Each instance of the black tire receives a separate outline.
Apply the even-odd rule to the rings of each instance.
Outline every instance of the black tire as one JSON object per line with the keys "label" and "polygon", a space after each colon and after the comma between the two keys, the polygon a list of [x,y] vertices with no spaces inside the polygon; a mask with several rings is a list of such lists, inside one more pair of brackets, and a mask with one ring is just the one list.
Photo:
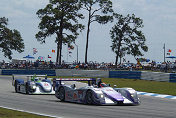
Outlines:
{"label": "black tire", "polygon": [[15,83],[15,92],[18,93],[18,87],[17,86],[18,82],[16,80]]}
{"label": "black tire", "polygon": [[27,82],[25,86],[26,88],[26,94],[29,94],[29,86]]}
{"label": "black tire", "polygon": [[65,101],[65,91],[63,87],[60,87],[59,90],[59,98],[61,101]]}
{"label": "black tire", "polygon": [[89,105],[93,104],[93,100],[92,91],[90,90],[88,90],[86,94],[86,104],[90,104]]}
{"label": "black tire", "polygon": [[117,105],[124,105],[123,101],[119,101],[118,100]]}
{"label": "black tire", "polygon": [[60,99],[59,94],[59,89],[56,89],[55,92],[55,96],[59,99]]}

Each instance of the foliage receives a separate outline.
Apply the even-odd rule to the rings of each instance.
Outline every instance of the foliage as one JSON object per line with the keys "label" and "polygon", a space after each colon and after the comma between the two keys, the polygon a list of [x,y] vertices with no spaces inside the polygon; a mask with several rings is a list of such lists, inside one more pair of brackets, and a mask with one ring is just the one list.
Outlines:
{"label": "foliage", "polygon": [[7,28],[8,23],[8,19],[4,17],[3,17],[1,18],[0,19],[0,48],[1,50],[4,54],[4,56],[10,58],[8,59],[12,59],[12,56],[10,56],[14,53],[11,51],[14,50],[20,53],[24,51],[23,48],[24,50],[24,45],[23,40],[21,36],[19,31],[15,29],[11,30],[12,29]]}
{"label": "foliage", "polygon": [[124,55],[127,54],[134,56],[134,57],[139,56],[143,56],[142,50],[143,51],[148,51],[148,47],[145,44],[145,42],[146,40],[144,35],[140,29],[143,28],[143,20],[139,18],[135,17],[135,16],[133,13],[130,17],[129,13],[126,17],[125,15],[125,17],[119,14],[114,13],[114,17],[116,18],[117,22],[112,28],[112,29],[110,32],[111,37],[112,41],[112,51],[116,53],[116,64],[117,66],[118,56],[119,58],[121,51]]}
{"label": "foliage", "polygon": [[76,39],[79,34],[78,31],[80,28],[80,32],[84,27],[83,25],[78,23],[78,19],[76,18],[83,18],[83,15],[78,12],[80,8],[80,7],[77,0],[50,0],[50,3],[43,9],[39,9],[37,12],[38,17],[42,20],[41,21],[39,24],[39,28],[40,30],[36,35],[37,40],[41,42],[41,43],[45,43],[46,36],[47,37],[55,34],[56,35],[56,39],[55,41],[57,44],[57,55],[56,62],[60,61],[59,62],[59,64],[61,64],[61,60],[62,44],[68,44],[70,45],[73,41],[74,43]]}
{"label": "foliage", "polygon": [[112,6],[112,2],[109,0],[80,0],[80,5],[81,3],[82,9],[83,9],[87,11],[88,11],[88,18],[87,33],[86,49],[85,56],[85,63],[87,63],[87,59],[88,47],[89,38],[90,26],[91,23],[96,22],[101,24],[105,24],[108,23],[108,22],[113,20],[113,16],[109,15],[108,14],[108,13],[112,13],[113,11]]}

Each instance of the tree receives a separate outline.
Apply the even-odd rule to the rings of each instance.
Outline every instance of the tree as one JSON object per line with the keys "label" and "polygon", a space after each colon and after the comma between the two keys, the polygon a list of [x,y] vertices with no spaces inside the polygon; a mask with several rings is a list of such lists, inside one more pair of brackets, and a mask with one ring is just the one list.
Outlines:
{"label": "tree", "polygon": [[41,42],[41,43],[45,43],[46,36],[47,37],[55,34],[56,35],[56,39],[55,41],[57,44],[57,55],[56,62],[59,62],[59,65],[61,65],[62,46],[62,44],[66,44],[70,45],[73,41],[74,42],[78,35],[79,35],[78,31],[80,28],[80,31],[84,28],[83,25],[79,24],[77,18],[83,18],[83,15],[79,13],[78,12],[80,8],[80,7],[77,0],[50,0],[48,5],[43,9],[39,9],[37,12],[38,17],[42,20],[41,21],[39,24],[39,28],[40,30],[36,35],[37,40]]}
{"label": "tree", "polygon": [[108,22],[113,20],[113,17],[109,15],[108,14],[108,13],[112,13],[113,11],[112,6],[112,2],[109,0],[80,0],[81,4],[82,4],[82,8],[86,10],[87,12],[88,10],[88,16],[87,31],[86,44],[85,59],[85,63],[87,63],[88,53],[89,36],[90,30],[90,24],[94,22],[97,22],[101,24],[105,24],[108,23]]}
{"label": "tree", "polygon": [[8,57],[8,59],[12,59],[12,56],[11,55],[13,54],[12,50],[14,50],[20,53],[24,51],[23,48],[24,50],[24,45],[23,40],[21,36],[19,31],[15,29],[11,30],[7,27],[8,23],[8,19],[4,17],[0,18],[0,51],[2,51],[3,52],[5,57]]}
{"label": "tree", "polygon": [[127,54],[134,56],[134,57],[139,56],[143,56],[143,55],[142,51],[146,52],[148,51],[148,47],[145,44],[145,42],[146,40],[144,35],[140,29],[143,28],[143,20],[139,18],[135,17],[135,15],[133,14],[130,16],[129,14],[125,17],[119,14],[114,13],[114,17],[117,19],[117,23],[112,27],[112,30],[110,30],[110,33],[112,41],[112,51],[116,53],[116,59],[115,64],[117,65],[119,55],[120,57],[120,55],[121,50],[124,54],[124,55]]}

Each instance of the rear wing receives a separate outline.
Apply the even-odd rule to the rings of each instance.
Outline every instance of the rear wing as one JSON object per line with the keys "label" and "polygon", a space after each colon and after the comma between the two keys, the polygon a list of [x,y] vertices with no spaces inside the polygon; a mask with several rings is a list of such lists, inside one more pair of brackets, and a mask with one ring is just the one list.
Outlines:
{"label": "rear wing", "polygon": [[54,78],[53,81],[96,81],[96,78]]}
{"label": "rear wing", "polygon": [[61,82],[64,81],[88,81],[88,85],[90,86],[91,85],[90,81],[91,82],[93,83],[91,84],[96,83],[96,78],[54,78],[53,80],[53,84],[54,88],[57,82],[59,82],[57,83],[61,85]]}
{"label": "rear wing", "polygon": [[14,84],[17,76],[18,78],[17,79],[19,79],[19,78],[24,80],[27,81],[33,77],[45,77],[43,78],[47,79],[47,75],[19,75],[13,74],[12,77],[12,84],[14,87]]}

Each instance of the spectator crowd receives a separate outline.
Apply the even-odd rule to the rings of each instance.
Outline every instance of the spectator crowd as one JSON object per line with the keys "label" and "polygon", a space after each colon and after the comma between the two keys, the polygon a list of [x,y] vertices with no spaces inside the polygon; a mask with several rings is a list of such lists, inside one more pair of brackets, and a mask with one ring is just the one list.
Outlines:
{"label": "spectator crowd", "polygon": [[129,61],[126,63],[122,63],[115,66],[115,64],[111,63],[105,63],[89,62],[88,64],[82,63],[78,62],[80,63],[75,62],[71,63],[67,63],[63,61],[61,65],[60,65],[57,63],[52,62],[51,60],[49,61],[43,61],[37,60],[33,62],[32,61],[20,60],[12,60],[12,62],[6,62],[4,61],[0,62],[0,69],[90,69],[90,70],[94,69],[111,70],[131,70],[129,71],[136,70],[149,70],[156,71],[171,72],[175,72],[176,70],[176,62],[161,62],[159,63],[154,61],[146,63],[139,63],[141,64],[135,63],[130,63]]}

